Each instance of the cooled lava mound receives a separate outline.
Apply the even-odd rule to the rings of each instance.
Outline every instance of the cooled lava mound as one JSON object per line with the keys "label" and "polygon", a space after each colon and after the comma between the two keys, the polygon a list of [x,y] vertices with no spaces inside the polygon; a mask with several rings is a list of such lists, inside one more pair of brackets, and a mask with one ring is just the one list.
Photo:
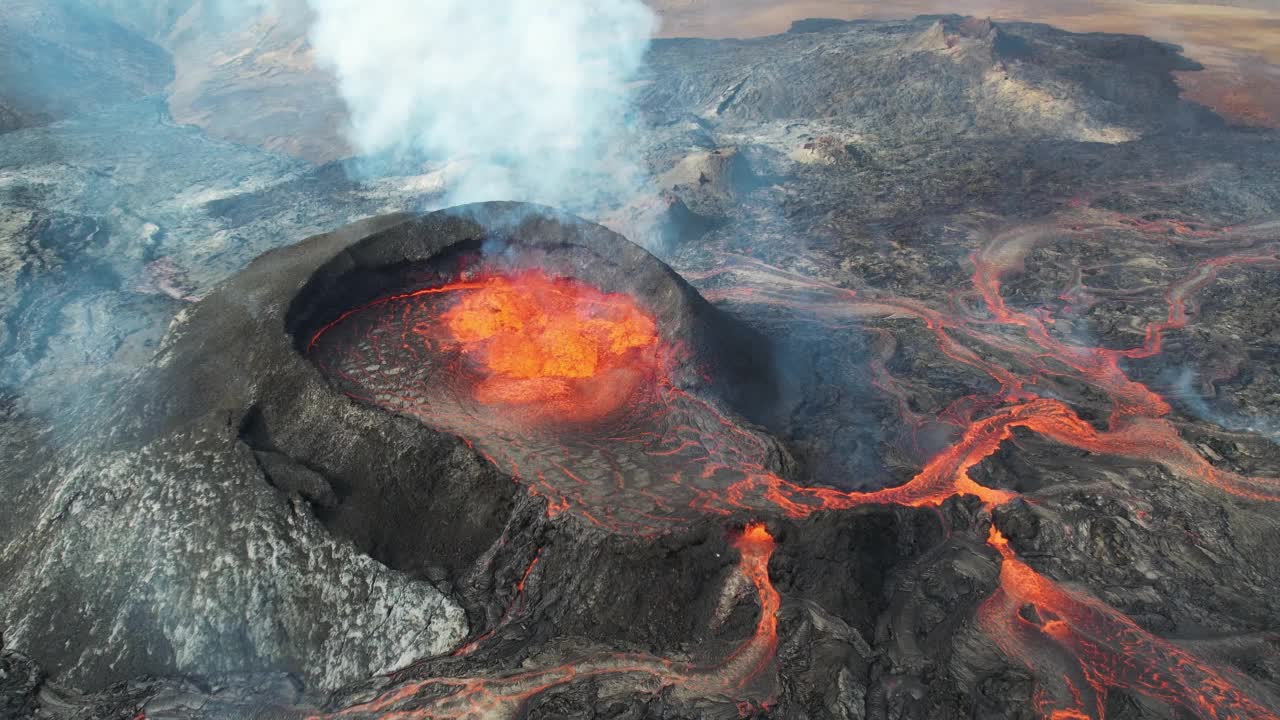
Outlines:
{"label": "cooled lava mound", "polygon": [[414,220],[366,238],[318,270],[296,300],[289,324],[301,351],[347,396],[461,437],[497,467],[548,500],[550,515],[568,511],[613,532],[652,533],[703,514],[708,502],[748,468],[776,468],[783,457],[777,445],[742,421],[736,410],[768,402],[771,391],[767,345],[702,300],[691,287],[657,259],[609,230],[542,208],[496,203],[455,208]]}

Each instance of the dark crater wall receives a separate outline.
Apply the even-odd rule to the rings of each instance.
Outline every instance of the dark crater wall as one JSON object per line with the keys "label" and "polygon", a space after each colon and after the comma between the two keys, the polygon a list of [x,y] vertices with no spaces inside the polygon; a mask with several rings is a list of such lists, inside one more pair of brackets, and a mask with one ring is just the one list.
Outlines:
{"label": "dark crater wall", "polygon": [[[687,527],[674,527],[662,541],[611,535],[568,513],[549,521],[542,500],[528,497],[516,482],[493,470],[479,477],[454,476],[452,455],[409,446],[394,438],[422,427],[417,421],[384,413],[386,430],[372,437],[396,449],[393,453],[371,444],[366,452],[333,454],[331,441],[309,423],[292,420],[292,411],[274,413],[278,431],[262,409],[242,430],[249,444],[260,443],[259,458],[291,457],[300,471],[287,472],[282,484],[310,487],[328,479],[316,502],[316,515],[329,528],[392,568],[441,580],[458,591],[473,623],[483,627],[500,621],[513,602],[537,604],[537,620],[523,623],[531,634],[520,643],[546,642],[559,633],[657,651],[698,637],[721,584],[704,580],[724,576],[731,556],[719,523],[696,521]],[[295,352],[303,355],[316,332],[344,313],[389,296],[450,282],[479,255],[515,270],[533,265],[554,274],[572,277],[607,292],[627,293],[654,316],[662,339],[686,349],[683,363],[669,370],[673,384],[749,416],[767,406],[775,388],[771,349],[751,330],[716,310],[665,264],[614,232],[548,208],[515,203],[482,203],[418,216],[359,240],[317,269],[291,302],[286,321]],[[513,589],[525,572],[531,586],[546,589],[536,600],[515,597]],[[641,588],[667,587],[662,598],[641,598]]]}
{"label": "dark crater wall", "polygon": [[686,281],[650,253],[608,229],[546,207],[515,203],[496,202],[462,206],[416,218],[361,240],[319,268],[292,302],[286,324],[301,352],[317,330],[343,312],[387,296],[454,279],[464,257],[476,254],[499,258],[529,253],[529,259],[515,259],[514,267],[533,262],[552,273],[572,277],[610,293],[625,293],[637,299],[658,321],[658,332],[668,341],[688,346],[689,363],[674,369],[673,382],[686,389],[706,389],[735,410],[757,420],[776,396],[772,350],[759,334],[713,308]]}

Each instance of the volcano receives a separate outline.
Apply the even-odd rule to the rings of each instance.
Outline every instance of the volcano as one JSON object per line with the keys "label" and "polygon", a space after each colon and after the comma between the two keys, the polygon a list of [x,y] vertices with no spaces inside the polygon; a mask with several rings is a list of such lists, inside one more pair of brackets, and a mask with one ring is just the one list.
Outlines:
{"label": "volcano", "polygon": [[[171,462],[194,446],[212,452],[230,439],[246,449],[266,481],[308,507],[328,535],[394,571],[451,587],[468,621],[450,650],[320,699],[258,691],[226,705],[225,713],[276,712],[292,717],[496,718],[571,713],[652,696],[664,715],[764,714],[783,697],[813,699],[840,665],[822,661],[822,633],[860,632],[815,606],[783,615],[780,590],[865,616],[875,607],[909,633],[916,613],[964,606],[975,622],[955,640],[957,661],[980,667],[989,657],[971,643],[984,636],[1036,677],[1033,703],[1047,718],[1103,717],[1112,691],[1128,691],[1214,718],[1269,718],[1264,692],[1216,665],[1150,633],[1101,601],[1057,584],[1020,559],[1002,527],[1015,534],[1032,516],[1016,488],[970,474],[1022,429],[1085,451],[1154,463],[1209,489],[1259,501],[1275,500],[1274,480],[1221,471],[1198,457],[1164,419],[1164,400],[1124,375],[1117,358],[1154,355],[1165,333],[1185,322],[1186,296],[1227,266],[1274,263],[1251,249],[1214,260],[1168,293],[1168,319],[1149,325],[1140,349],[1110,350],[1065,344],[1049,335],[1038,318],[1007,306],[999,287],[1010,263],[999,238],[974,259],[973,282],[990,318],[944,316],[897,298],[858,295],[752,263],[728,271],[766,277],[767,288],[799,284],[804,295],[782,296],[729,285],[755,303],[784,308],[801,296],[806,313],[911,313],[925,318],[945,356],[989,373],[1002,384],[1006,407],[954,406],[960,434],[904,483],[864,492],[804,480],[761,409],[778,403],[775,344],[709,303],[667,265],[610,230],[544,206],[485,202],[422,215],[376,218],[265,256],[195,308],[147,381],[168,388],[187,377],[192,392],[176,399],[141,391],[129,437]],[[1000,348],[1028,367],[1052,358],[1106,392],[1113,408],[1106,428],[1094,428],[1065,403],[1031,392],[1032,378],[982,359],[951,337]],[[927,583],[937,573],[960,573],[969,591],[928,602],[914,591],[885,606],[886,576]],[[863,586],[832,596],[831,573],[860,577]],[[1026,333],[1028,349],[987,327],[994,323]],[[207,363],[211,347],[231,362]],[[324,672],[301,653],[293,662]]]}
{"label": "volcano", "polygon": [[72,720],[551,718],[1275,720],[1280,702],[1280,565],[1269,561],[1280,538],[1275,272],[1280,268],[1280,146],[1271,130],[1235,127],[1179,95],[1173,74],[1197,72],[1178,48],[1139,37],[1064,32],[1044,25],[934,16],[883,22],[813,20],[766,39],[655,41],[635,93],[635,141],[648,184],[573,212],[510,201],[450,207],[436,164],[369,181],[208,137],[145,99],[6,134],[0,149],[0,232],[13,256],[2,298],[0,565],[0,715]]}

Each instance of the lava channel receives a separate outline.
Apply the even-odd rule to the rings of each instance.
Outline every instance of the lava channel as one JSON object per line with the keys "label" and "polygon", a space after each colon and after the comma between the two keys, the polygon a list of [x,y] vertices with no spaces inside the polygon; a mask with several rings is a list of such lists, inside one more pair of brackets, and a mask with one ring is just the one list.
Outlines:
{"label": "lava channel", "polygon": [[1198,717],[1214,720],[1280,720],[1280,716],[1247,695],[1226,674],[1166,641],[1152,635],[1124,615],[1087,595],[1066,591],[1015,557],[1005,538],[993,526],[987,543],[999,551],[1002,558],[998,589],[978,610],[978,624],[1006,655],[1023,663],[1036,677],[1038,684],[1034,702],[1039,713],[1050,720],[1103,720],[1109,688],[1126,689],[1185,710]]}
{"label": "lava channel", "polygon": [[[1148,326],[1141,346],[1122,351],[1075,345],[1053,336],[1047,311],[1015,311],[1000,297],[1001,280],[1044,233],[1005,233],[973,256],[972,289],[986,313],[961,308],[950,315],[912,300],[858,293],[746,259],[738,271],[756,285],[719,288],[706,294],[716,299],[787,306],[846,324],[870,317],[914,315],[931,330],[946,357],[989,374],[1001,387],[997,395],[970,398],[943,420],[957,425],[957,438],[903,485],[865,494],[796,485],[766,470],[767,442],[732,422],[711,403],[674,386],[668,370],[683,357],[642,308],[573,281],[526,273],[496,278],[479,276],[380,300],[342,315],[313,338],[308,353],[347,394],[464,437],[493,462],[548,499],[550,514],[571,511],[618,532],[654,533],[696,515],[781,511],[793,517],[869,504],[932,506],[958,495],[975,495],[992,508],[1018,495],[974,482],[967,471],[992,454],[1020,426],[1084,451],[1149,460],[1179,475],[1249,500],[1280,500],[1280,484],[1275,479],[1243,476],[1216,468],[1197,453],[1164,417],[1171,409],[1160,395],[1128,377],[1120,362],[1159,354],[1164,333],[1187,325],[1187,299],[1231,265],[1280,266],[1275,254],[1251,250],[1205,260],[1164,293],[1168,317]],[[999,588],[979,610],[979,623],[1006,655],[1030,668],[1038,680],[1037,707],[1050,720],[1102,719],[1108,688],[1126,688],[1208,718],[1277,718],[1221,672],[1146,631],[1097,599],[1063,590],[1017,559],[997,532],[988,540],[1003,556]],[[620,674],[647,677],[655,684],[713,692],[734,678],[749,678],[767,664],[777,643],[773,615],[778,603],[765,569],[772,541],[762,529],[748,531],[739,542],[744,572],[753,575],[764,611],[755,637],[715,670],[700,670],[648,656],[615,655],[512,676],[426,680],[347,711],[391,718],[472,717],[512,714],[543,690],[582,677]],[[1105,431],[1091,426],[1063,401],[1039,394],[1040,377],[1068,376],[1111,398],[1112,412]],[[955,340],[955,335],[1014,359],[1024,370],[1009,369]],[[412,697],[438,710],[393,710]],[[621,371],[619,384],[595,384],[594,377]],[[583,343],[592,349],[585,364],[578,361]],[[522,299],[551,292],[528,307]],[[706,281],[728,273],[720,270],[701,276]]]}
{"label": "lava channel", "polygon": [[[914,314],[933,332],[944,355],[989,374],[1001,386],[999,397],[966,399],[971,407],[999,407],[985,418],[952,417],[962,427],[957,441],[934,456],[907,484],[869,493],[846,493],[830,489],[801,487],[767,474],[750,476],[731,488],[731,496],[744,504],[763,494],[794,517],[870,503],[929,506],[956,495],[976,495],[990,509],[1018,496],[1013,492],[985,487],[972,480],[967,471],[992,453],[1020,426],[1069,446],[1095,453],[1151,461],[1183,477],[1251,501],[1280,501],[1280,482],[1272,478],[1245,476],[1213,466],[1182,438],[1165,416],[1171,409],[1160,395],[1125,374],[1120,360],[1152,357],[1160,352],[1164,333],[1187,326],[1189,298],[1232,266],[1280,267],[1276,253],[1250,249],[1203,260],[1165,291],[1166,318],[1148,325],[1141,346],[1122,351],[1074,345],[1052,336],[1048,313],[1014,311],[1000,295],[1001,276],[1016,268],[1035,238],[1014,234],[996,237],[988,247],[971,257],[975,267],[972,281],[988,316],[946,315],[914,301],[888,297],[870,297],[748,259],[741,260],[739,274],[754,281],[754,287],[728,286],[706,294],[720,299],[787,307],[845,322],[886,315]],[[1278,720],[1276,714],[1248,695],[1229,675],[1146,631],[1118,611],[1087,595],[1066,591],[1019,560],[994,528],[988,541],[1003,557],[998,590],[978,610],[979,624],[1006,656],[1026,666],[1037,678],[1036,710],[1048,720],[1103,720],[1108,689],[1121,687],[1210,719]],[[1038,396],[1034,390],[1039,375],[1065,375],[1100,390],[1113,404],[1108,429],[1098,431],[1061,400]],[[953,333],[1011,356],[1030,371],[1023,374],[1001,367],[954,343]],[[1011,339],[988,328],[1020,330],[1027,343]],[[704,281],[726,274],[722,270],[703,274]]]}

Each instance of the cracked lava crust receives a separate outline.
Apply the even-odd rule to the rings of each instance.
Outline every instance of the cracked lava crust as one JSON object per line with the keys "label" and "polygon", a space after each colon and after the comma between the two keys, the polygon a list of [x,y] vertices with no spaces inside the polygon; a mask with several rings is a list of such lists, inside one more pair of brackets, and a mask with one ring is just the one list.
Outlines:
{"label": "cracked lava crust", "polygon": [[[265,256],[195,308],[137,396],[146,438],[172,438],[179,452],[206,441],[210,457],[234,446],[293,507],[288,522],[320,523],[381,563],[357,566],[440,582],[468,618],[452,644],[431,654],[410,649],[379,667],[396,669],[319,697],[273,701],[282,716],[427,719],[591,716],[600,707],[647,707],[668,718],[789,713],[820,718],[849,666],[871,677],[881,651],[896,670],[878,688],[941,672],[938,662],[954,663],[976,703],[1007,708],[1001,684],[1029,689],[1017,704],[1052,720],[1100,720],[1134,697],[1204,718],[1277,720],[1265,689],[1213,655],[1160,636],[1089,590],[1061,585],[1018,551],[1042,521],[1042,499],[982,467],[1029,436],[1089,458],[1159,468],[1185,492],[1266,505],[1280,498],[1278,481],[1215,466],[1185,439],[1162,396],[1128,374],[1125,361],[1157,356],[1168,334],[1186,325],[1194,296],[1224,273],[1280,267],[1264,226],[1239,226],[1160,294],[1166,308],[1131,348],[1090,347],[1055,336],[1043,314],[1007,304],[1000,288],[1044,234],[1036,231],[993,233],[972,256],[971,290],[948,310],[880,291],[854,291],[751,259],[723,254],[711,271],[689,274],[725,309],[793,313],[832,333],[878,317],[908,318],[950,363],[988,377],[993,391],[958,398],[937,419],[953,431],[903,483],[859,491],[795,480],[796,462],[766,428],[776,399],[774,346],[761,334],[707,301],[670,268],[611,231],[547,208],[495,202],[412,217],[381,217]],[[1089,387],[1100,400],[1088,417],[1047,389],[1054,378]],[[900,397],[907,382],[872,362],[867,382]],[[255,695],[227,712],[237,718],[273,702]],[[944,702],[945,694],[903,690],[915,702]],[[913,410],[904,402],[900,415],[910,429]],[[300,652],[305,669],[326,669]],[[192,392],[163,394],[185,382]]]}

